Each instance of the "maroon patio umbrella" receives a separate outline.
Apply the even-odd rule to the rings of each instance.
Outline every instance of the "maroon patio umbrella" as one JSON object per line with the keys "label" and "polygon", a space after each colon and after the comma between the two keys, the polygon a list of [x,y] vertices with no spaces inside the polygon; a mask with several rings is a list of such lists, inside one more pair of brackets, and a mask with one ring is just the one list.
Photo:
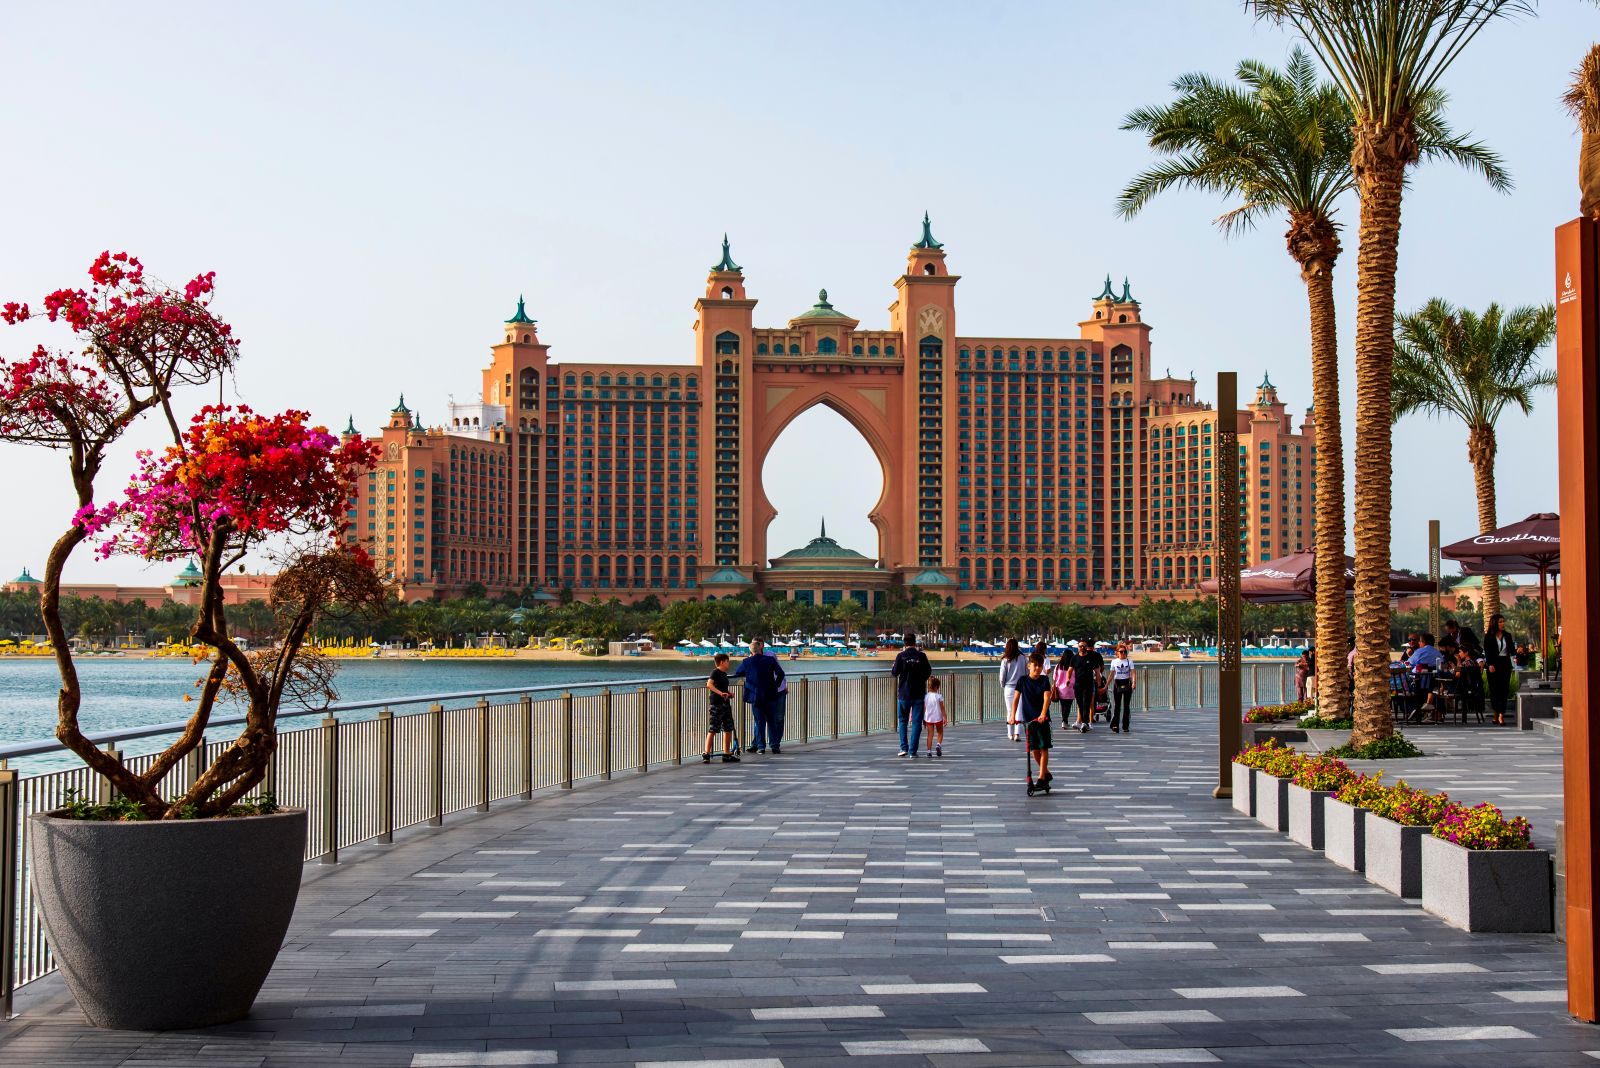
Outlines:
{"label": "maroon patio umbrella", "polygon": [[[1242,598],[1253,604],[1294,603],[1315,600],[1315,559],[1313,550],[1303,550],[1284,557],[1243,569],[1240,573]],[[1390,577],[1391,595],[1433,591],[1433,584],[1429,581],[1391,570]],[[1344,558],[1346,596],[1352,596],[1354,591],[1354,559],[1347,554]],[[1218,593],[1218,579],[1207,579],[1198,587],[1204,593]]]}
{"label": "maroon patio umbrella", "polygon": [[1547,659],[1548,635],[1546,616],[1547,583],[1549,576],[1559,572],[1560,548],[1559,515],[1554,513],[1536,513],[1519,522],[1457,542],[1440,549],[1441,556],[1458,561],[1466,575],[1503,575],[1538,574],[1540,583],[1540,629],[1542,658]]}

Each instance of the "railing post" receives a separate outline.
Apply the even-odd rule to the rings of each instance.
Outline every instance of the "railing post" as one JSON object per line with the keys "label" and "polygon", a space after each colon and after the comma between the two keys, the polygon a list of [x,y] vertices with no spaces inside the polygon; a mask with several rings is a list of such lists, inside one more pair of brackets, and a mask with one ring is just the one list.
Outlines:
{"label": "railing post", "polygon": [[1289,684],[1288,679],[1288,670],[1289,666],[1285,664],[1279,664],[1279,703],[1286,703]]}
{"label": "railing post", "polygon": [[15,940],[17,929],[17,890],[19,882],[18,772],[0,767],[0,1022],[13,1017],[13,1003]]}
{"label": "railing post", "polygon": [[573,789],[573,739],[574,717],[574,699],[572,694],[569,692],[562,695],[562,787],[566,789]]}
{"label": "railing post", "polygon": [[1147,677],[1147,681],[1142,685],[1139,684],[1136,677],[1135,687],[1140,699],[1140,708],[1141,712],[1148,711],[1149,707],[1149,697],[1148,668],[1145,673]]}
{"label": "railing post", "polygon": [[613,763],[612,728],[612,694],[609,688],[603,688],[601,694],[601,706],[600,727],[602,756],[601,779],[611,780]]}
{"label": "railing post", "polygon": [[445,802],[444,791],[445,765],[444,744],[444,710],[442,704],[434,703],[428,710],[428,723],[431,742],[431,762],[430,777],[432,813],[428,822],[434,826],[442,826]]}
{"label": "railing post", "polygon": [[1169,709],[1173,710],[1177,710],[1176,695],[1176,668],[1175,666],[1168,672],[1169,682]]}
{"label": "railing post", "polygon": [[646,687],[640,686],[637,691],[639,706],[638,741],[639,747],[639,763],[638,772],[642,774],[648,771],[649,763],[649,750],[648,715],[649,709],[648,692]]}
{"label": "railing post", "polygon": [[519,698],[519,723],[520,733],[518,745],[521,768],[521,798],[525,800],[531,799],[534,775],[533,744],[533,709],[531,695],[525,694]]}
{"label": "railing post", "polygon": [[830,714],[832,739],[836,741],[839,737],[839,682],[838,675],[830,676],[831,705]]}
{"label": "railing post", "polygon": [[192,788],[204,771],[206,766],[205,756],[207,743],[205,736],[202,734],[197,745],[190,753],[186,762],[186,788]]}
{"label": "railing post", "polygon": [[[101,777],[98,783],[98,803],[108,805],[115,799],[115,791],[109,779]],[[114,740],[107,743],[104,748],[107,755],[113,759],[121,760],[121,753],[117,747],[117,742]]]}
{"label": "railing post", "polygon": [[979,673],[974,676],[977,683],[977,721],[980,725],[985,722],[986,695],[987,691],[983,674]]}
{"label": "railing post", "polygon": [[338,863],[338,808],[339,804],[338,787],[338,773],[339,747],[338,730],[339,720],[333,716],[327,716],[322,721],[323,739],[322,828],[324,849],[320,859],[323,864]]}
{"label": "railing post", "polygon": [[394,783],[395,777],[394,716],[390,708],[382,708],[378,714],[380,776],[379,787],[379,814],[381,822],[380,841],[384,843],[392,843],[394,826]]}
{"label": "railing post", "polygon": [[673,763],[681,765],[683,761],[682,741],[683,737],[683,692],[681,684],[674,684],[672,691],[672,745],[671,749]]}
{"label": "railing post", "polygon": [[1260,664],[1251,664],[1251,675],[1252,705],[1259,705],[1260,701]]}
{"label": "railing post", "polygon": [[864,673],[859,676],[860,682],[861,700],[860,704],[862,712],[863,736],[868,736],[872,733],[871,727],[869,682],[867,674]]}
{"label": "railing post", "polygon": [[477,810],[486,813],[489,809],[491,792],[490,773],[490,711],[486,697],[480,697],[477,703],[479,792]]}
{"label": "railing post", "polygon": [[809,718],[809,680],[803,676],[796,676],[794,688],[798,690],[800,715],[800,733],[802,742],[809,742],[811,738]]}

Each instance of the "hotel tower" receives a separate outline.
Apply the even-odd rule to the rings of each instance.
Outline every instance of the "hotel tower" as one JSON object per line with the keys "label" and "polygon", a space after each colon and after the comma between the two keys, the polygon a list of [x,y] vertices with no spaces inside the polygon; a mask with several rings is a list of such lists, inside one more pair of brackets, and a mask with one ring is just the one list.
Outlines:
{"label": "hotel tower", "polygon": [[[1212,502],[1214,411],[1196,396],[1196,379],[1152,374],[1151,329],[1126,280],[1118,291],[1109,277],[1069,336],[1045,338],[974,337],[958,333],[955,276],[925,216],[881,327],[867,328],[820,293],[815,304],[779,325],[757,325],[756,304],[726,241],[695,305],[694,361],[686,364],[576,363],[553,359],[520,299],[493,344],[479,402],[450,405],[443,424],[426,426],[402,399],[379,434],[383,457],[351,504],[352,537],[366,541],[408,598],[458,595],[472,585],[539,596],[703,598],[753,591],[827,603],[851,596],[876,604],[896,586],[960,605],[1044,599],[1129,604],[1146,590],[1184,594],[1211,575],[1218,551]],[[866,439],[883,470],[883,493],[869,514],[878,538],[874,556],[854,553],[825,538],[775,558],[766,535],[775,512],[760,483],[766,453],[793,418],[819,403],[838,411]],[[1309,410],[1298,428],[1266,378],[1239,417],[1244,561],[1253,563],[1302,548],[1311,542],[1315,424]]]}

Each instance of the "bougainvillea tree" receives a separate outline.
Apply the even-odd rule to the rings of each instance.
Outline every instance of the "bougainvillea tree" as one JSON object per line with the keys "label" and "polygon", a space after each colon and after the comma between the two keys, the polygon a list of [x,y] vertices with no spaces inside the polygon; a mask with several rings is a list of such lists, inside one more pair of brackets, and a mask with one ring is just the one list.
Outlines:
{"label": "bougainvillea tree", "polygon": [[[77,509],[52,547],[41,579],[40,612],[61,676],[56,737],[150,819],[225,814],[261,783],[276,742],[276,714],[282,699],[317,675],[302,659],[302,645],[317,617],[335,604],[368,609],[382,604],[385,590],[364,549],[344,542],[341,526],[354,479],[376,461],[375,446],[359,438],[342,441],[298,410],[267,416],[243,407],[207,406],[185,424],[176,410],[175,391],[215,381],[235,366],[239,349],[230,327],[211,311],[215,275],[201,274],[179,289],[155,281],[132,255],[103,253],[90,268],[88,289],[61,289],[45,295],[40,312],[23,303],[0,304],[0,320],[16,326],[41,319],[67,327],[76,339],[76,352],[57,352],[40,345],[19,360],[0,359],[0,440],[43,446],[66,453]],[[129,554],[153,561],[195,556],[202,576],[191,640],[213,649],[193,712],[180,737],[140,772],[95,746],[80,728],[81,689],[60,613],[60,579],[69,557],[87,541],[103,556]],[[275,545],[284,565],[270,595],[278,640],[248,654],[229,635],[220,577],[247,555]],[[245,723],[238,737],[179,796],[163,796],[162,779],[200,745],[218,699],[231,694],[245,706]],[[172,440],[164,449],[139,452],[132,482],[119,497],[96,502],[96,482],[111,448],[147,412],[163,418]]]}

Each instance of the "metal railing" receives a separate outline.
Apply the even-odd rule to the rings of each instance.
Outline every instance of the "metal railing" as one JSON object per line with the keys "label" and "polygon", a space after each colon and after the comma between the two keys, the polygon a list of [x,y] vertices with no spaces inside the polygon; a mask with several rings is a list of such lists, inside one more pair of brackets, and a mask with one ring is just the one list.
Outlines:
{"label": "metal railing", "polygon": [[[453,813],[487,811],[497,800],[529,799],[537,792],[693,760],[705,739],[705,680],[697,676],[626,681],[602,687],[536,687],[343,704],[314,712],[288,712],[263,787],[283,806],[308,810],[307,862],[337,863],[341,849],[369,842],[390,843],[397,831],[425,824],[437,826]],[[28,816],[60,808],[70,791],[106,803],[112,799],[109,785],[82,766],[22,778],[5,760],[60,751],[56,742],[0,747],[0,1010],[9,1018],[13,990],[51,972],[55,967],[34,897],[26,855]],[[792,744],[894,732],[894,682],[886,670],[789,675],[785,736]],[[1140,664],[1136,701],[1139,711],[1208,707],[1217,701],[1215,664]],[[954,724],[992,722],[1004,719],[997,669],[991,665],[941,665],[937,672]],[[1245,696],[1255,703],[1283,700],[1290,691],[1289,664],[1246,665]],[[232,738],[206,742],[162,780],[166,794],[188,787]],[[170,723],[94,736],[95,743],[116,754],[127,741],[173,734],[183,725]],[[751,737],[750,709],[740,702],[735,731],[741,739]],[[144,771],[154,759],[154,753],[125,758],[134,771]],[[289,721],[322,715],[315,725],[290,729]],[[219,729],[242,721],[232,716],[211,721]],[[393,709],[415,706],[423,710],[398,714]]]}

